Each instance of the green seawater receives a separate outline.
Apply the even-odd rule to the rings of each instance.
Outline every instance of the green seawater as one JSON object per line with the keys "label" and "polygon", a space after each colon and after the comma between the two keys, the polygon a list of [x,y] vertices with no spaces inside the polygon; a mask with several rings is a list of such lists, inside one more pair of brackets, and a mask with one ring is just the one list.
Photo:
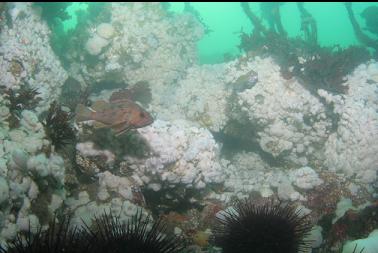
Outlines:
{"label": "green seawater", "polygon": [[[199,14],[205,24],[212,31],[204,36],[198,43],[198,51],[201,63],[205,64],[223,62],[225,54],[230,54],[236,56],[241,53],[238,47],[240,43],[239,35],[241,30],[249,34],[253,27],[242,9],[239,2],[192,2],[190,4]],[[318,43],[323,46],[328,46],[339,45],[343,47],[347,47],[351,45],[360,45],[355,35],[343,2],[306,2],[304,5],[308,12],[315,18],[318,28]],[[297,8],[297,2],[282,3],[280,10],[281,12],[281,19],[284,27],[290,37],[301,36],[300,23],[300,14]],[[75,12],[80,9],[86,9],[88,4],[77,2],[68,7],[67,11],[73,18],[64,22],[66,30],[73,28],[77,22]],[[378,6],[377,2],[356,2],[352,4],[355,16],[362,29],[366,26],[363,19],[360,15],[365,8],[373,5]],[[169,11],[180,13],[184,11],[185,4],[182,2],[171,2],[169,5]],[[261,18],[260,2],[249,2],[252,11]],[[362,30],[374,39],[375,35],[366,30]],[[267,25],[266,20],[262,19],[264,24]]]}

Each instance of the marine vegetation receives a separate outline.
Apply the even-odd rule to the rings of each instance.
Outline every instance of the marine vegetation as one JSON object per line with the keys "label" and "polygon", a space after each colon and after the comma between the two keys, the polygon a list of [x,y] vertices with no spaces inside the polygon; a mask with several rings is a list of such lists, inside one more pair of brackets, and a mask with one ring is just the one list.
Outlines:
{"label": "marine vegetation", "polygon": [[191,201],[194,199],[201,199],[201,193],[194,189],[187,189],[183,186],[179,186],[174,188],[162,187],[162,189],[158,191],[155,191],[146,187],[142,189],[143,194],[146,200],[147,206],[150,211],[154,214],[159,215],[163,213],[166,214],[172,211],[183,213],[193,208],[200,208],[200,205],[198,203]]}
{"label": "marine vegetation", "polygon": [[[378,55],[378,40],[375,38],[370,36],[362,30],[360,26],[355,17],[354,12],[352,8],[352,2],[345,2],[345,6],[356,37],[362,44],[375,50],[375,57],[377,57]],[[361,16],[365,19],[367,27],[368,28],[366,29],[375,34],[378,30],[378,25],[377,21],[378,9],[376,6],[371,6],[367,8],[362,12]]]}
{"label": "marine vegetation", "polygon": [[1,16],[4,11],[5,11],[6,7],[6,2],[1,2],[0,5],[0,14]]}
{"label": "marine vegetation", "polygon": [[372,33],[378,35],[378,6],[369,6],[362,11],[361,16],[361,17],[365,19],[366,25],[366,29]]}
{"label": "marine vegetation", "polygon": [[65,43],[61,43],[64,41],[59,41],[64,37],[65,33],[62,22],[72,17],[66,12],[67,7],[68,7],[73,3],[65,2],[39,2],[32,5],[36,8],[40,10],[41,14],[41,18],[46,21],[46,23],[49,27],[52,32],[51,37],[50,44],[52,48],[57,54],[59,56],[58,52],[61,53],[64,47]]}
{"label": "marine vegetation", "polygon": [[24,84],[18,89],[8,89],[0,86],[0,91],[5,94],[9,102],[9,106],[8,106],[10,114],[8,120],[10,128],[18,127],[21,114],[22,110],[33,110],[38,104],[42,98],[38,97],[39,93],[36,88],[31,88],[28,84]]}
{"label": "marine vegetation", "polygon": [[109,129],[102,128],[93,130],[93,134],[87,135],[83,135],[80,141],[91,141],[95,143],[100,149],[106,149],[111,151],[121,160],[126,155],[134,156],[139,157],[143,157],[147,156],[150,151],[148,144],[141,136],[137,131],[129,131],[126,133],[119,136],[115,136]]}
{"label": "marine vegetation", "polygon": [[64,148],[68,144],[74,143],[76,138],[75,132],[72,126],[71,121],[73,118],[73,114],[63,110],[61,106],[55,100],[50,106],[50,107],[45,118],[42,122],[44,126],[45,131],[46,135],[51,142],[52,146],[57,150]]}
{"label": "marine vegetation", "polygon": [[353,210],[351,209],[345,212],[343,216],[335,222],[333,222],[334,215],[332,214],[325,215],[318,223],[324,228],[323,232],[328,236],[324,239],[326,242],[324,248],[324,252],[328,252],[330,249],[335,247],[345,241],[353,239],[365,237],[378,227],[378,203],[374,203],[360,210]]}
{"label": "marine vegetation", "polygon": [[109,9],[110,3],[100,2],[93,2],[87,3],[88,6],[86,10],[79,10],[76,12],[77,18],[77,25],[73,28],[67,31],[64,28],[63,22],[71,17],[65,10],[73,3],[65,2],[56,2],[52,3],[48,2],[41,2],[39,3],[34,3],[34,6],[41,9],[41,17],[45,20],[51,31],[51,36],[50,44],[52,48],[61,61],[64,66],[68,66],[72,56],[72,54],[68,53],[72,48],[76,48],[89,36],[88,29],[91,24],[96,20],[96,22],[108,22],[110,19],[110,11]]}
{"label": "marine vegetation", "polygon": [[262,15],[268,22],[269,26],[269,30],[280,34],[284,36],[286,36],[286,32],[283,27],[281,20],[280,11],[280,6],[284,3],[278,2],[261,2],[260,5],[260,10]]}
{"label": "marine vegetation", "polygon": [[41,17],[46,21],[48,25],[55,24],[59,20],[63,21],[70,18],[70,17],[66,11],[67,7],[68,7],[72,4],[68,2],[58,2],[54,3],[50,2],[37,2],[39,3],[34,3],[34,6],[40,8],[41,10]]}
{"label": "marine vegetation", "polygon": [[87,226],[86,229],[86,233],[88,233],[89,239],[94,248],[92,252],[106,253],[109,252],[113,253],[130,252],[157,253],[172,253],[179,252],[185,247],[176,236],[170,235],[166,235],[166,225],[159,219],[153,223],[151,228],[148,226],[151,221],[151,216],[143,217],[142,211],[138,211],[128,222],[122,222],[119,218],[110,214],[104,214],[99,217],[95,217],[91,227]]}
{"label": "marine vegetation", "polygon": [[254,14],[249,7],[248,3],[242,3],[243,9],[255,28],[250,35],[241,31],[241,43],[239,48],[246,52],[254,52],[259,55],[272,56],[280,66],[282,75],[288,79],[295,76],[304,81],[306,85],[303,85],[316,95],[318,89],[324,89],[330,92],[338,94],[347,92],[347,88],[343,83],[347,80],[342,79],[357,66],[366,61],[371,57],[369,52],[366,48],[354,46],[344,49],[337,46],[333,47],[322,47],[316,43],[317,30],[315,22],[312,17],[303,7],[303,5],[298,5],[303,15],[311,19],[309,27],[302,27],[304,30],[305,39],[287,37],[283,31],[277,32],[273,29],[266,29],[260,20]]}
{"label": "marine vegetation", "polygon": [[309,233],[312,226],[306,215],[302,216],[295,206],[291,205],[276,204],[270,203],[261,205],[257,205],[246,199],[247,200],[238,201],[235,207],[231,210],[225,211],[222,216],[217,217],[218,223],[214,231],[216,245],[222,248],[224,253],[264,253],[268,252],[275,253],[291,253],[306,252],[311,248],[310,243],[306,237]]}
{"label": "marine vegetation", "polygon": [[343,85],[345,81],[344,77],[354,69],[358,65],[369,60],[369,52],[364,48],[353,46],[346,49],[337,48],[335,51],[333,48],[318,48],[316,53],[307,57],[306,58],[303,63],[297,63],[296,75],[307,83],[319,90],[319,88],[335,93],[345,93],[347,90],[347,86]]}
{"label": "marine vegetation", "polygon": [[[190,2],[185,2],[184,5],[184,9],[183,11],[191,14],[200,22],[204,29],[206,35],[207,34],[208,34],[212,32],[212,31],[206,23],[201,15],[198,10],[196,10]],[[163,3],[161,3],[163,8],[165,7]]]}
{"label": "marine vegetation", "polygon": [[76,228],[70,228],[70,219],[66,216],[62,216],[58,221],[56,215],[53,220],[50,222],[47,230],[43,231],[41,224],[35,233],[32,230],[31,225],[29,225],[29,230],[25,232],[19,232],[16,236],[14,240],[1,247],[0,245],[0,252],[3,253],[75,253],[80,253],[93,252],[89,250],[89,246],[80,230]]}

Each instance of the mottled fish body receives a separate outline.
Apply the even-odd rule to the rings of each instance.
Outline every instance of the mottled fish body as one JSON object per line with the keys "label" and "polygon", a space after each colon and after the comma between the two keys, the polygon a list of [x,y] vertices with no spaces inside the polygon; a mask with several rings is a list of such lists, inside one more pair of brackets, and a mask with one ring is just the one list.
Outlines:
{"label": "mottled fish body", "polygon": [[90,120],[94,120],[97,124],[94,125],[97,127],[105,127],[112,128],[118,135],[130,129],[140,128],[148,125],[152,123],[153,119],[151,115],[140,106],[136,103],[129,99],[125,99],[117,98],[117,99],[109,102],[101,100],[95,102],[92,107],[87,107],[81,104],[78,105],[76,111],[76,121],[78,122]]}

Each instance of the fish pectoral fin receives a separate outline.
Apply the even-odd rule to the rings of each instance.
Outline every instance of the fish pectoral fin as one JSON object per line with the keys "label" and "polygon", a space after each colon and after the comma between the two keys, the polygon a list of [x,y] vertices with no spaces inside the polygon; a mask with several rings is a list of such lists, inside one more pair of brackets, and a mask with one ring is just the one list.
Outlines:
{"label": "fish pectoral fin", "polygon": [[92,113],[87,107],[82,104],[79,104],[76,108],[76,121],[78,122],[90,120],[92,119]]}
{"label": "fish pectoral fin", "polygon": [[115,125],[111,127],[116,133],[116,136],[118,136],[126,132],[131,129],[131,126],[125,123],[122,123]]}
{"label": "fish pectoral fin", "polygon": [[103,111],[110,108],[112,106],[109,103],[103,100],[99,100],[95,102],[94,102],[92,106],[91,107],[93,110],[98,111]]}
{"label": "fish pectoral fin", "polygon": [[111,126],[105,124],[98,121],[95,121],[93,125],[95,129],[96,127],[96,129],[107,128]]}

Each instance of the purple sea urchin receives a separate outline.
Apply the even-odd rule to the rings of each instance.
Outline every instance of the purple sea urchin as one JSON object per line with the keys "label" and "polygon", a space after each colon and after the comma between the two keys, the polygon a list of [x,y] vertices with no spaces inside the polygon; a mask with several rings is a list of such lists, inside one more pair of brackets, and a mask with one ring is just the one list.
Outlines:
{"label": "purple sea urchin", "polygon": [[166,232],[166,227],[162,220],[160,219],[153,223],[151,228],[148,227],[151,220],[150,216],[144,218],[141,212],[136,213],[129,222],[122,222],[119,218],[114,216],[111,214],[104,214],[99,217],[95,217],[92,227],[87,227],[87,232],[90,238],[91,244],[94,245],[94,252],[103,253],[143,252],[144,253],[173,253],[180,252],[183,248],[183,246],[175,236],[164,235]]}
{"label": "purple sea urchin", "polygon": [[308,221],[306,216],[301,216],[294,206],[290,205],[276,204],[272,204],[256,205],[248,200],[239,201],[233,211],[226,211],[222,217],[217,218],[218,224],[215,230],[215,243],[222,248],[224,253],[294,253],[305,252],[310,247],[309,242],[305,238],[311,229],[311,225]]}
{"label": "purple sea urchin", "polygon": [[54,220],[50,222],[48,230],[42,231],[42,226],[39,226],[36,233],[33,233],[30,229],[25,233],[19,232],[15,239],[6,245],[6,247],[0,247],[0,252],[3,253],[75,253],[81,253],[92,252],[89,245],[79,229],[70,227],[70,218],[66,217],[62,217],[58,222]]}

